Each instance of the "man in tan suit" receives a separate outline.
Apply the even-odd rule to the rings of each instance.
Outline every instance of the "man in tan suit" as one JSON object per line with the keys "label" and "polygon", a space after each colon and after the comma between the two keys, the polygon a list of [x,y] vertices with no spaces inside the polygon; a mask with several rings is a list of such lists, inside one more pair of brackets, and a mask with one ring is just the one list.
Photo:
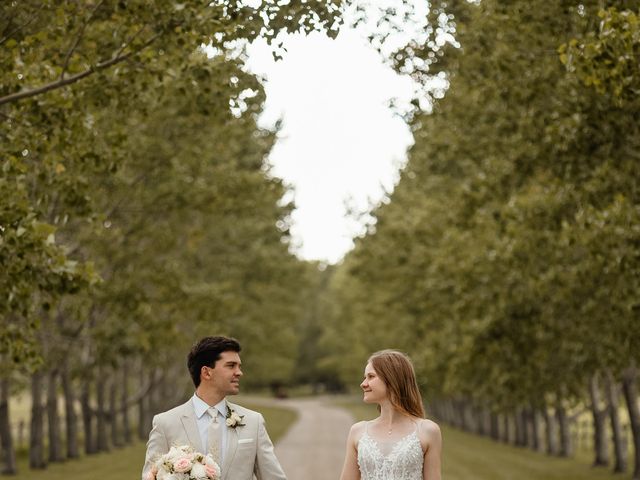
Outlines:
{"label": "man in tan suit", "polygon": [[276,457],[261,414],[226,401],[226,396],[239,393],[239,382],[242,375],[239,344],[235,339],[219,336],[204,338],[194,345],[188,356],[188,368],[196,389],[194,395],[184,404],[155,416],[147,445],[146,457],[141,479],[146,480],[155,460],[169,451],[171,446],[190,445],[198,452],[212,454],[222,468],[222,480],[251,480],[255,477],[259,480],[287,480]]}

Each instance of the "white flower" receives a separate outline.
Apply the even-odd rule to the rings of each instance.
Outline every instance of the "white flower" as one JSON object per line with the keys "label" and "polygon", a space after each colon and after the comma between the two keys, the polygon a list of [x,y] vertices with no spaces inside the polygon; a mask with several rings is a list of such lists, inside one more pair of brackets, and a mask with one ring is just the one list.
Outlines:
{"label": "white flower", "polygon": [[192,468],[191,471],[191,477],[198,480],[203,480],[207,478],[205,467],[203,464],[199,463],[195,463]]}
{"label": "white flower", "polygon": [[228,407],[227,408],[226,425],[231,428],[235,428],[238,426],[245,426],[242,422],[244,416],[239,415],[238,413]]}
{"label": "white flower", "polygon": [[184,450],[181,448],[174,446],[172,446],[167,454],[166,454],[162,457],[167,461],[171,463],[173,463],[178,459],[184,456]]}
{"label": "white flower", "polygon": [[166,478],[166,480],[189,480],[189,474],[187,473],[172,473],[174,474],[169,474]]}

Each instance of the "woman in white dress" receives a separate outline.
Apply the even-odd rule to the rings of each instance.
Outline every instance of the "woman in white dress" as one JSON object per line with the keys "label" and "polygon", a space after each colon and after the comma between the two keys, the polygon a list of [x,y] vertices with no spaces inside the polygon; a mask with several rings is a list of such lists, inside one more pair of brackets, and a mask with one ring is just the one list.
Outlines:
{"label": "woman in white dress", "polygon": [[383,350],[372,355],[369,359],[364,372],[364,379],[360,386],[364,393],[364,403],[377,403],[380,414],[375,420],[358,422],[352,426],[348,437],[345,462],[340,480],[441,480],[441,459],[442,441],[440,429],[436,423],[425,418],[424,409],[413,366],[409,358],[403,353],[393,350]]}

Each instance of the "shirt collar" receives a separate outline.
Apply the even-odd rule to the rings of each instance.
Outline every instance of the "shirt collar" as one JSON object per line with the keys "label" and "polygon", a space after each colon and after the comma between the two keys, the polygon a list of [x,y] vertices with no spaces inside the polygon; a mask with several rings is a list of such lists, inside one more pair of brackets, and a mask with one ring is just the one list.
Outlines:
{"label": "shirt collar", "polygon": [[[192,400],[196,416],[200,419],[207,411],[210,407],[208,404],[194,393]],[[224,398],[218,403],[214,407],[217,411],[225,417],[227,413],[227,407],[226,398]]]}

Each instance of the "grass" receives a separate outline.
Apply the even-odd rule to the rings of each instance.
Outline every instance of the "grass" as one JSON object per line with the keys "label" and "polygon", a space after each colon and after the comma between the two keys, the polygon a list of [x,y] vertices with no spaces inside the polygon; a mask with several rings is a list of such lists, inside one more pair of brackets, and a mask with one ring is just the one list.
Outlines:
{"label": "grass", "polygon": [[[22,457],[18,460],[19,475],[12,477],[6,477],[18,480],[84,480],[95,478],[102,480],[120,480],[140,478],[146,447],[143,441],[108,453],[103,453],[84,457],[80,459],[58,464],[52,464],[45,470],[28,470],[28,458]],[[265,418],[269,434],[275,443],[297,419],[297,413],[287,408],[254,406],[246,402],[242,402],[243,406],[261,412]]]}
{"label": "grass", "polygon": [[[544,454],[495,442],[489,439],[441,425],[443,437],[443,477],[447,480],[601,480],[621,480],[631,478],[631,474],[615,475],[606,469],[592,469],[587,460],[550,457]],[[344,401],[336,404],[346,409],[358,420],[374,419],[378,414],[374,406],[348,401]]]}
{"label": "grass", "polygon": [[258,411],[263,414],[269,435],[275,444],[287,431],[297,419],[297,414],[295,411],[288,408],[265,406],[253,406],[245,402],[242,402],[242,406]]}
{"label": "grass", "polygon": [[140,478],[145,452],[145,444],[141,442],[130,446],[116,450],[110,453],[104,453],[83,457],[77,460],[73,460],[63,463],[52,464],[45,470],[29,470],[27,464],[27,458],[21,458],[18,463],[19,472],[17,476],[11,477],[17,480],[85,480],[93,478],[104,480],[115,480]]}

